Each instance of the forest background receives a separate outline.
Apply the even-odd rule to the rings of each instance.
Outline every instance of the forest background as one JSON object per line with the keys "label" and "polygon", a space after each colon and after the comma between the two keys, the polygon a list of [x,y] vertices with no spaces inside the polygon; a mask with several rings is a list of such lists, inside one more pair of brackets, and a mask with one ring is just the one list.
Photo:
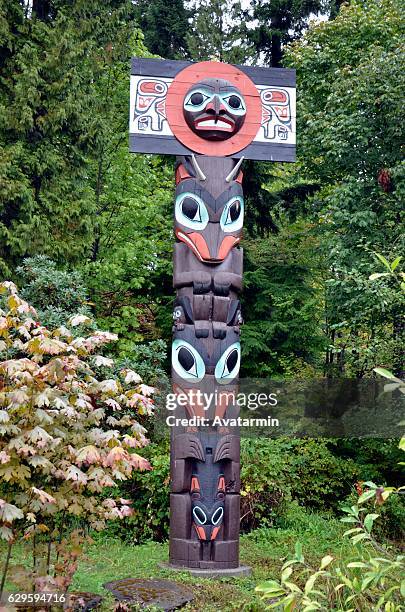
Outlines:
{"label": "forest background", "polygon": [[[220,61],[297,69],[297,162],[293,164],[245,162],[245,288],[243,296],[242,376],[288,379],[375,377],[375,367],[382,367],[403,378],[404,351],[403,286],[402,280],[404,179],[402,111],[405,80],[403,45],[404,15],[402,0],[355,0],[346,4],[333,0],[288,0],[239,2],[235,0],[135,0],[0,0],[0,280],[14,280],[23,298],[36,307],[41,324],[53,329],[77,314],[93,317],[98,328],[119,334],[119,342],[107,346],[105,353],[152,385],[169,376],[168,347],[171,339],[174,158],[128,153],[129,60],[131,56]],[[337,510],[337,500],[352,494],[355,482],[368,479],[394,483],[399,481],[398,456],[395,441],[373,439],[364,441],[308,440],[247,441],[243,451],[247,517],[242,527],[248,530],[269,520],[269,508],[278,508],[291,496],[304,506]],[[154,441],[145,452],[155,470],[135,476],[122,492],[133,497],[138,513],[122,532],[137,542],[151,537],[164,540],[167,532],[167,449]],[[404,527],[405,512],[398,501],[390,526],[396,538]]]}

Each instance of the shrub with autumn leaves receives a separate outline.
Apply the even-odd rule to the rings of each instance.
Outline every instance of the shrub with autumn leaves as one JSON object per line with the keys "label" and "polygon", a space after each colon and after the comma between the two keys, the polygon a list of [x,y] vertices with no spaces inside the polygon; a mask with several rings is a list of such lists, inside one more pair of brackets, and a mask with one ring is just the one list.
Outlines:
{"label": "shrub with autumn leaves", "polygon": [[9,556],[12,545],[17,539],[47,541],[48,548],[60,541],[71,516],[84,518],[91,528],[101,530],[108,519],[117,519],[130,515],[132,511],[130,501],[106,496],[105,489],[113,491],[118,482],[128,479],[133,471],[150,469],[150,464],[135,451],[146,444],[145,430],[138,420],[141,415],[151,414],[153,409],[152,388],[142,384],[139,375],[128,369],[104,379],[99,373],[113,371],[114,362],[99,352],[117,337],[105,331],[90,331],[77,336],[77,328],[85,330],[90,320],[84,314],[73,317],[68,324],[51,331],[41,324],[33,307],[20,298],[15,284],[5,281],[0,287],[0,537],[8,542]]}

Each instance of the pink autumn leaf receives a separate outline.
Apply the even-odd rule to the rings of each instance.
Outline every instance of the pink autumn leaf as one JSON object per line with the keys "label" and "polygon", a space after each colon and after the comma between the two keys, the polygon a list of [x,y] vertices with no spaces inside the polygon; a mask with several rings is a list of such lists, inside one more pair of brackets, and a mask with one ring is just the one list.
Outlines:
{"label": "pink autumn leaf", "polygon": [[127,401],[127,406],[135,408],[140,404],[138,403],[143,403],[148,400],[142,395],[138,393],[133,393]]}
{"label": "pink autumn leaf", "polygon": [[6,423],[10,421],[10,417],[7,411],[5,410],[0,410],[0,423]]}
{"label": "pink autumn leaf", "polygon": [[90,464],[98,463],[100,460],[100,454],[96,447],[92,445],[88,445],[80,449],[77,454],[76,459],[77,464],[80,465],[83,463]]}
{"label": "pink autumn leaf", "polygon": [[1,464],[5,464],[9,462],[11,458],[10,455],[7,454],[6,451],[0,451],[0,462]]}
{"label": "pink autumn leaf", "polygon": [[110,517],[113,518],[123,518],[121,510],[118,508],[113,508],[110,513]]}
{"label": "pink autumn leaf", "polygon": [[43,337],[41,338],[35,338],[28,342],[27,347],[28,352],[38,354],[57,355],[66,351],[68,345],[58,340],[47,337]]}
{"label": "pink autumn leaf", "polygon": [[108,367],[112,367],[114,364],[114,360],[109,358],[107,358],[101,355],[97,355],[95,356],[94,357],[94,362],[96,366],[101,367],[99,366]]}
{"label": "pink autumn leaf", "polygon": [[85,473],[80,470],[77,466],[71,465],[68,469],[66,473],[65,478],[67,480],[71,480],[75,482],[77,482],[81,484],[86,484],[88,480],[88,479]]}
{"label": "pink autumn leaf", "polygon": [[106,393],[117,394],[119,391],[117,383],[118,382],[114,379],[108,379],[100,382],[98,386],[99,390],[103,393]]}
{"label": "pink autumn leaf", "polygon": [[115,426],[121,423],[120,422],[120,421],[114,417],[112,416],[108,416],[106,420],[107,424],[114,427]]}
{"label": "pink autumn leaf", "polygon": [[118,462],[130,459],[129,458],[129,454],[123,447],[117,446],[110,450],[107,456],[104,460],[104,465],[109,466],[113,466]]}
{"label": "pink autumn leaf", "polygon": [[56,499],[51,495],[44,491],[35,487],[31,487],[32,492],[37,495],[42,503],[47,504],[56,503]]}
{"label": "pink autumn leaf", "polygon": [[[13,540],[14,536],[13,532],[10,528],[5,525],[2,525],[0,528],[0,538],[10,542]],[[1,611],[1,607],[0,609]]]}
{"label": "pink autumn leaf", "polygon": [[122,408],[119,403],[115,400],[111,398],[109,398],[103,401],[103,402],[115,411],[121,411],[122,409]]}
{"label": "pink autumn leaf", "polygon": [[69,324],[73,327],[84,324],[90,323],[91,319],[87,316],[83,315],[76,315],[70,319]]}
{"label": "pink autumn leaf", "polygon": [[36,363],[30,359],[26,358],[20,359],[15,359],[4,361],[0,363],[0,370],[5,372],[8,376],[12,376],[20,372],[27,370],[32,373],[38,368]]}
{"label": "pink autumn leaf", "polygon": [[36,444],[39,448],[43,448],[53,440],[52,436],[49,435],[44,429],[39,426],[37,426],[28,434],[27,439],[34,444]]}
{"label": "pink autumn leaf", "polygon": [[116,503],[113,499],[109,498],[103,501],[103,506],[104,506],[111,509],[116,507]]}
{"label": "pink autumn leaf", "polygon": [[128,506],[126,505],[124,505],[121,509],[121,518],[130,516],[134,514],[134,510]]}
{"label": "pink autumn leaf", "polygon": [[131,455],[130,453],[130,458],[129,462],[131,466],[142,471],[148,470],[152,470],[150,463],[143,457],[134,453],[132,453]]}
{"label": "pink autumn leaf", "polygon": [[140,441],[133,437],[128,435],[129,434],[125,434],[123,438],[123,444],[128,447],[131,448],[137,448],[141,446],[142,445]]}
{"label": "pink autumn leaf", "polygon": [[152,395],[152,394],[156,393],[157,389],[153,387],[143,384],[141,384],[140,387],[141,393],[146,396]]}
{"label": "pink autumn leaf", "polygon": [[12,504],[7,503],[5,500],[0,499],[0,520],[6,523],[10,523],[18,519],[23,519],[24,515],[20,508]]}
{"label": "pink autumn leaf", "polygon": [[8,398],[10,402],[8,406],[10,408],[18,408],[25,405],[25,404],[29,403],[30,399],[28,395],[24,389],[18,389],[8,394]]}
{"label": "pink autumn leaf", "polygon": [[133,383],[140,383],[142,379],[141,378],[137,373],[130,369],[126,369],[128,370],[123,370],[122,373],[125,377],[124,379],[126,384]]}

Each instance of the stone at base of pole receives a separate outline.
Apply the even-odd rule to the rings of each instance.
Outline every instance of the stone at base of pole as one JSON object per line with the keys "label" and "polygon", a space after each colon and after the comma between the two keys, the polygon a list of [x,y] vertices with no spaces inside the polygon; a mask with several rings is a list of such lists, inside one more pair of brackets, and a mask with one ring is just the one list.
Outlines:
{"label": "stone at base of pole", "polygon": [[245,577],[251,575],[252,568],[250,566],[242,565],[235,568],[224,568],[216,569],[212,568],[208,569],[196,568],[192,568],[174,565],[167,562],[161,562],[157,565],[163,569],[179,572],[187,573],[193,576],[201,578],[216,578],[239,577]]}

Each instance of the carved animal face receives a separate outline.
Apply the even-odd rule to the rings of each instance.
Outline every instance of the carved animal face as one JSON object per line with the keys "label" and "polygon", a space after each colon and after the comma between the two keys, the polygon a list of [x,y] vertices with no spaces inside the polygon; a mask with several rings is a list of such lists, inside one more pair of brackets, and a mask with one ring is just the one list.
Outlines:
{"label": "carved animal face", "polygon": [[[182,338],[177,338],[173,341],[172,348],[172,358],[173,378],[174,382],[187,383],[187,385],[199,383],[203,380],[214,377],[216,383],[226,385],[232,383],[238,375],[240,366],[240,345],[239,341],[235,342],[226,346],[226,342],[220,344],[224,344],[224,349],[221,353],[217,351],[211,356],[207,355],[204,344],[202,340],[197,341],[192,338],[190,333],[190,340],[195,342],[193,343]],[[206,359],[209,363],[204,363],[203,354]],[[198,348],[194,345],[198,344]]]}
{"label": "carved animal face", "polygon": [[183,105],[184,117],[190,129],[202,138],[210,140],[225,140],[236,134],[243,125],[246,114],[246,103],[240,91],[231,83],[223,79],[212,78],[203,80],[190,88],[185,97]]}
{"label": "carved animal face", "polygon": [[203,473],[199,476],[198,474],[194,474],[191,481],[191,488],[190,492],[192,504],[192,518],[194,527],[200,540],[205,541],[215,540],[223,521],[224,511],[225,489],[225,480],[223,474],[220,474],[217,480],[216,487],[213,495],[207,496],[208,491],[205,491],[202,485],[204,468],[214,467],[209,462],[207,466],[199,465],[199,471]]}
{"label": "carved animal face", "polygon": [[244,206],[243,192],[240,184],[234,183],[216,199],[194,179],[186,179],[179,184],[176,191],[175,214],[175,233],[177,238],[188,246],[201,261],[208,263],[217,263],[222,261],[226,258],[230,251],[240,240],[243,226]]}

